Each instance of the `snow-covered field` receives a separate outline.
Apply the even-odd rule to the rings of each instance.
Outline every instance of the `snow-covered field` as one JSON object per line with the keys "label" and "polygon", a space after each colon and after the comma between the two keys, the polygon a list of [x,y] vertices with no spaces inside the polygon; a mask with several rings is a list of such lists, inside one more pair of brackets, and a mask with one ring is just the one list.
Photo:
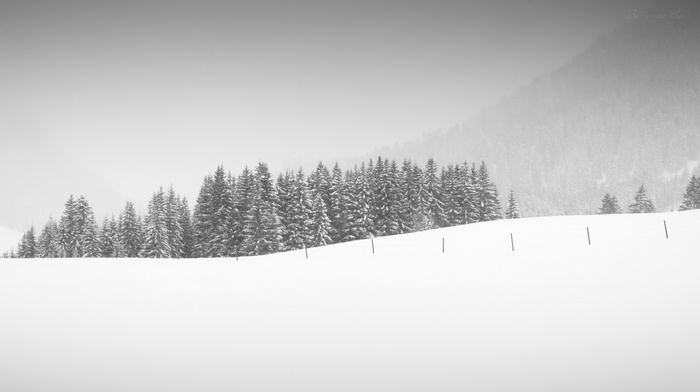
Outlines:
{"label": "snow-covered field", "polygon": [[374,240],[375,255],[370,240],[309,249],[307,261],[303,250],[256,258],[208,260],[0,260],[0,391],[694,391],[700,390],[700,258],[698,254],[700,211],[658,214],[536,218],[478,224]]}

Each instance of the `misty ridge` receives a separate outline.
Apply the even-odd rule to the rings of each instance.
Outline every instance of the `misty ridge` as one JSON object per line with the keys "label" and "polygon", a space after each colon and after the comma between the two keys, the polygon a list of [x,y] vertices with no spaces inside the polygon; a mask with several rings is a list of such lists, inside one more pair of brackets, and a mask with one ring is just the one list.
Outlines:
{"label": "misty ridge", "polygon": [[537,78],[530,84],[464,123],[446,131],[428,135],[417,141],[393,148],[378,150],[383,154],[398,156],[407,155],[421,160],[430,155],[451,161],[464,156],[489,162],[496,182],[519,191],[523,211],[527,216],[593,213],[602,194],[607,193],[620,195],[624,204],[630,203],[635,190],[643,183],[661,211],[677,209],[680,201],[677,197],[700,166],[700,69],[700,30],[697,8],[693,2],[675,2],[658,2],[648,10],[628,10],[623,26],[609,35],[600,37],[566,65]]}

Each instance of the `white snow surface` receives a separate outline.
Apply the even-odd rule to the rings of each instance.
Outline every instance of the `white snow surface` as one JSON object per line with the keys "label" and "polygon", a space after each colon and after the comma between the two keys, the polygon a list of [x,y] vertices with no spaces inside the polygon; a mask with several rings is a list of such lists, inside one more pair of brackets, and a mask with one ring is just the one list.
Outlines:
{"label": "white snow surface", "polygon": [[[308,261],[302,251],[252,258],[183,260],[106,259],[0,260],[0,391],[685,391],[700,390],[700,261],[697,238],[700,233],[700,211],[656,214],[533,218],[475,224],[406,235],[374,239],[375,255],[368,240],[310,249]],[[511,249],[510,232],[516,249]]]}

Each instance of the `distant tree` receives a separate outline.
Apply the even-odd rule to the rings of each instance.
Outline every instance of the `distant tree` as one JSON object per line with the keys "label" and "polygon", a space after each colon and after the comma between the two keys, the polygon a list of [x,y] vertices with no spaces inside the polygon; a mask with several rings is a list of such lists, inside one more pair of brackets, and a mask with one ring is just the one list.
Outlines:
{"label": "distant tree", "polygon": [[683,202],[679,208],[680,211],[687,210],[700,209],[700,178],[693,175],[691,179],[686,188]]}
{"label": "distant tree", "polygon": [[204,178],[195,206],[193,215],[194,237],[194,242],[193,257],[211,257],[211,243],[214,236],[214,224],[213,220],[214,208],[213,195],[212,197],[213,178],[209,175]]}
{"label": "distant tree", "polygon": [[505,216],[506,219],[515,219],[521,217],[518,204],[515,198],[514,191],[511,189],[509,194]]}
{"label": "distant tree", "polygon": [[641,185],[634,198],[634,202],[629,207],[629,213],[651,213],[655,212],[655,208],[651,200],[646,196],[645,186]]}
{"label": "distant tree", "polygon": [[34,258],[38,257],[38,251],[36,239],[35,230],[33,226],[23,235],[18,246],[18,258]]}
{"label": "distant tree", "polygon": [[616,196],[612,196],[608,193],[602,198],[602,205],[599,212],[601,214],[619,214],[623,212],[618,203]]}
{"label": "distant tree", "polygon": [[39,236],[38,241],[38,257],[45,258],[54,258],[59,257],[59,231],[58,226],[54,220],[50,217]]}

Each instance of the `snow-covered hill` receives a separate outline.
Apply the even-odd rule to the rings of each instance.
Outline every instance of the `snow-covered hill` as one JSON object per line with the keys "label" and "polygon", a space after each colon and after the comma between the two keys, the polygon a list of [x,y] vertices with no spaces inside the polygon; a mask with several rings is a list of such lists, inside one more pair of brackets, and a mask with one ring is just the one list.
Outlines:
{"label": "snow-covered hill", "polygon": [[310,249],[306,260],[304,250],[255,258],[204,260],[0,260],[0,391],[548,391],[659,391],[700,390],[697,366],[700,361],[700,267],[697,246],[700,229],[700,211],[659,214],[536,218],[476,224],[374,240],[374,255],[371,240]]}

